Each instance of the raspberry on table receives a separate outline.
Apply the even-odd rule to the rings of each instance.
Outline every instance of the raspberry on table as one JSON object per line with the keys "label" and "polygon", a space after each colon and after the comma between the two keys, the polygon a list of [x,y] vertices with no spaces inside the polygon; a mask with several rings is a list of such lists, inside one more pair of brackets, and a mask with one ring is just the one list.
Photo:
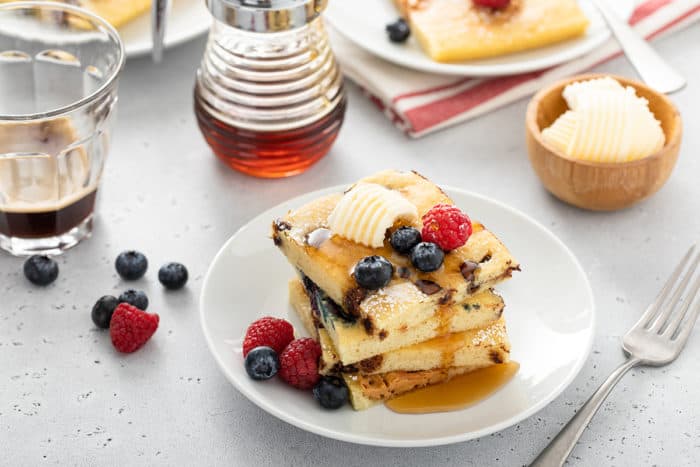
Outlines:
{"label": "raspberry on table", "polygon": [[470,218],[454,205],[438,204],[429,210],[422,218],[423,225],[422,234],[423,241],[437,244],[443,251],[448,252],[464,245],[472,233],[472,226]]}
{"label": "raspberry on table", "polygon": [[251,350],[257,347],[266,346],[271,348],[280,355],[287,345],[294,340],[294,330],[292,325],[285,320],[268,316],[257,320],[248,327],[243,343],[243,356],[246,357]]}
{"label": "raspberry on table", "polygon": [[313,388],[318,382],[320,378],[318,371],[318,361],[321,354],[321,348],[317,341],[310,338],[302,338],[293,341],[289,344],[279,357],[280,361],[280,365],[279,376],[290,385],[298,389],[308,390]]}
{"label": "raspberry on table", "polygon": [[159,324],[159,315],[146,312],[126,303],[120,303],[114,311],[110,324],[110,334],[113,345],[120,352],[127,353],[131,353],[137,350],[141,347],[150,339],[157,329]]}

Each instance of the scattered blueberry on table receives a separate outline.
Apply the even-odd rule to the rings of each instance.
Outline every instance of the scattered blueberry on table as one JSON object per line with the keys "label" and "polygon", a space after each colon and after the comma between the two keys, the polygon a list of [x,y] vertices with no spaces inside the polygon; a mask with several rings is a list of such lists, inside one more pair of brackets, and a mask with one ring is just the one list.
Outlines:
{"label": "scattered blueberry on table", "polygon": [[134,250],[130,250],[120,253],[117,257],[115,263],[115,267],[119,275],[126,280],[137,280],[144,276],[148,267],[148,261],[146,257],[143,253]]}
{"label": "scattered blueberry on table", "polygon": [[91,316],[95,325],[100,328],[105,329],[109,328],[111,319],[114,311],[120,302],[116,297],[109,295],[105,295],[98,300],[92,308]]}
{"label": "scattered blueberry on table", "polygon": [[55,260],[45,255],[33,255],[26,260],[23,267],[25,277],[33,284],[41,286],[46,286],[54,282],[58,276],[59,272],[59,267]]}
{"label": "scattered blueberry on table", "polygon": [[127,303],[141,310],[146,310],[149,304],[149,300],[147,296],[144,291],[133,289],[128,289],[121,294],[118,298],[118,303]]}
{"label": "scattered blueberry on table", "polygon": [[186,283],[188,279],[188,271],[184,265],[174,262],[170,262],[161,267],[158,273],[158,279],[164,287],[170,290],[174,290],[181,289]]}

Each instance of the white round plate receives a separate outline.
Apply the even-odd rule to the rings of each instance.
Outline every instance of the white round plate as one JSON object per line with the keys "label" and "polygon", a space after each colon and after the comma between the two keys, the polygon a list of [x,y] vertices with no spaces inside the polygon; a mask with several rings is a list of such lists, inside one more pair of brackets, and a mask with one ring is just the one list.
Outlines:
{"label": "white round plate", "polygon": [[264,382],[253,381],[245,373],[240,346],[246,327],[259,316],[272,315],[289,319],[299,334],[303,334],[303,327],[288,304],[287,282],[296,273],[270,240],[271,222],[290,210],[327,193],[344,191],[345,185],[307,194],[284,203],[258,216],[237,232],[222,248],[211,265],[204,282],[200,303],[201,324],[210,349],[224,374],[243,395],[269,413],[300,428],[323,436],[361,444],[400,447],[413,447],[447,444],[477,438],[504,429],[536,413],[561,393],[577,375],[588,356],[594,333],[594,301],[589,283],[581,267],[569,249],[543,226],[512,208],[481,196],[456,189],[446,190],[458,206],[497,234],[521,263],[523,270],[498,288],[506,303],[505,315],[512,344],[512,358],[522,366],[514,379],[489,398],[461,411],[420,415],[396,414],[382,405],[358,413],[348,407],[335,411],[322,410],[310,393],[292,389],[277,378]]}
{"label": "white round plate", "polygon": [[[325,15],[326,21],[345,37],[366,50],[388,61],[410,68],[433,73],[472,76],[493,76],[517,74],[541,69],[560,64],[578,57],[603,44],[611,35],[602,17],[588,0],[579,0],[581,7],[591,22],[585,36],[557,44],[532,50],[493,58],[449,63],[442,63],[434,61],[425,54],[416,40],[412,37],[404,44],[394,44],[388,40],[385,30],[385,25],[397,20],[399,14],[391,0],[338,0],[330,2]],[[634,0],[610,0],[610,5],[620,18],[629,19],[634,9]]]}
{"label": "white round plate", "polygon": [[[211,24],[211,16],[203,0],[172,0],[172,5],[170,13],[167,19],[164,46],[168,48],[190,40],[208,31]],[[152,49],[151,28],[151,20],[149,11],[118,29],[125,46],[127,57],[132,58],[150,53]]]}

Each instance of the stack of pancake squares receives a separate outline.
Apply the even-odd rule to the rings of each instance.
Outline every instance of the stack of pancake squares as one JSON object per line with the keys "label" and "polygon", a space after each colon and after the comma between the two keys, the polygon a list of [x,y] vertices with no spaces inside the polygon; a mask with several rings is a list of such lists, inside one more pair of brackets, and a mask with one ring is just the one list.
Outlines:
{"label": "stack of pancake squares", "polygon": [[[499,239],[478,222],[472,221],[473,232],[464,245],[445,254],[444,264],[434,272],[422,272],[413,266],[409,258],[393,250],[388,239],[390,231],[400,225],[409,225],[421,229],[421,217],[436,204],[453,204],[452,200],[436,185],[415,172],[385,171],[363,179],[357,184],[375,184],[398,193],[416,207],[418,217],[411,219],[399,219],[387,232],[383,246],[371,247],[334,234],[329,228],[329,217],[345,193],[337,193],[321,197],[273,222],[273,240],[300,275],[289,282],[290,303],[308,331],[321,345],[320,374],[341,376],[348,386],[353,409],[362,410],[418,388],[447,381],[454,376],[509,361],[510,347],[503,316],[504,300],[492,290],[496,284],[509,278],[519,265]],[[379,290],[366,290],[359,286],[353,275],[354,266],[364,257],[379,255],[390,260],[394,269],[390,282]]]}

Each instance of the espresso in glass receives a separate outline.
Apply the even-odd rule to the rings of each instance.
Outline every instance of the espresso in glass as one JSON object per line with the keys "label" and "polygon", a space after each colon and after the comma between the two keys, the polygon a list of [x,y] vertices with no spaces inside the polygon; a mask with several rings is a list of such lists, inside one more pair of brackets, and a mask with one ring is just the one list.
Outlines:
{"label": "espresso in glass", "polygon": [[97,193],[109,147],[117,99],[117,79],[124,63],[124,49],[117,32],[105,21],[81,9],[62,3],[17,3],[0,4],[0,248],[16,255],[42,254],[58,254],[90,236]]}
{"label": "espresso in glass", "polygon": [[0,123],[0,154],[13,154],[13,157],[0,158],[0,235],[24,239],[36,239],[61,236],[81,227],[88,228],[94,208],[97,189],[96,180],[91,181],[90,173],[91,165],[85,146],[78,146],[70,149],[79,138],[70,118],[60,118],[38,123]]}

